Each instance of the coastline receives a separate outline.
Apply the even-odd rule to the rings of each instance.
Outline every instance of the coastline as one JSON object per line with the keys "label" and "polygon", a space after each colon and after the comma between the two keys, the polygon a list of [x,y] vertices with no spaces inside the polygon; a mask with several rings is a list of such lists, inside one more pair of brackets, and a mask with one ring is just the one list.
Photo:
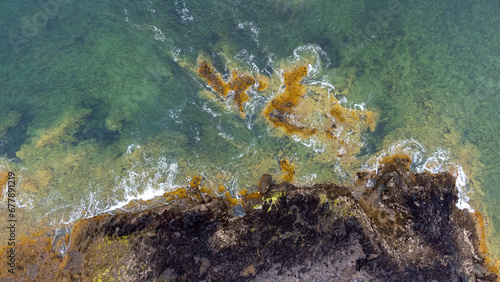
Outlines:
{"label": "coastline", "polygon": [[[390,279],[427,279],[474,278],[486,281],[498,281],[498,273],[487,253],[481,214],[460,210],[455,206],[458,198],[454,177],[448,173],[416,173],[409,170],[410,158],[397,155],[383,160],[377,173],[359,172],[353,186],[347,187],[330,184],[320,184],[300,188],[286,182],[277,183],[268,177],[263,177],[255,193],[244,193],[238,200],[222,190],[221,196],[203,185],[202,178],[197,177],[185,188],[163,195],[171,203],[139,212],[97,216],[79,221],[67,236],[54,240],[50,236],[38,234],[18,247],[19,268],[13,277],[2,268],[0,275],[2,279],[12,277],[15,282],[24,279],[47,281],[56,279],[129,281],[146,279],[176,281],[199,279],[211,280],[224,279],[259,280],[302,278],[344,279],[367,278],[379,281]],[[58,242],[65,242],[69,245],[63,256]]]}

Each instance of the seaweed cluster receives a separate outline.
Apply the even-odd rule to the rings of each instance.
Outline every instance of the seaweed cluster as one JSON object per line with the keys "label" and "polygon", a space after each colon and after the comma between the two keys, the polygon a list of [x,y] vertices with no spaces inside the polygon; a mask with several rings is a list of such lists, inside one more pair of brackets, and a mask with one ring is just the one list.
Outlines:
{"label": "seaweed cluster", "polygon": [[[308,68],[303,64],[284,72],[284,90],[268,104],[264,110],[264,116],[274,127],[282,129],[287,134],[296,134],[305,138],[313,136],[323,144],[327,144],[328,154],[347,160],[358,152],[361,146],[360,139],[361,132],[367,129],[375,131],[377,115],[373,112],[344,107],[339,99],[327,90],[321,87],[307,85],[302,82],[308,74]],[[348,90],[344,89],[342,95],[347,94]],[[325,161],[331,161],[328,157]]]}
{"label": "seaweed cluster", "polygon": [[[233,70],[231,73],[231,77],[228,82],[224,81],[221,75],[213,67],[209,65],[207,61],[203,60],[199,63],[198,73],[208,84],[213,90],[224,98],[232,91],[234,93],[233,98],[234,102],[237,104],[240,115],[245,119],[245,113],[243,105],[250,99],[246,93],[249,88],[256,83],[256,79],[249,75]],[[258,91],[264,91],[267,87],[267,83],[263,80],[258,80]]]}
{"label": "seaweed cluster", "polygon": [[290,116],[294,114],[293,111],[299,103],[301,97],[305,94],[307,89],[301,82],[308,73],[307,66],[298,66],[291,71],[284,74],[284,81],[285,89],[282,94],[271,101],[264,110],[264,114],[273,125],[284,129],[287,134],[292,134],[297,133],[305,137],[310,136],[316,132],[316,129],[296,124],[290,121]]}
{"label": "seaweed cluster", "polygon": [[[344,107],[341,101],[335,95],[347,95],[355,77],[351,76],[347,79],[347,83],[339,93],[330,93],[326,88],[304,84],[303,81],[309,73],[307,64],[303,62],[283,71],[283,82],[278,91],[274,91],[277,95],[267,103],[262,113],[265,119],[269,121],[274,127],[289,135],[296,135],[306,138],[312,137],[317,139],[328,147],[327,155],[347,160],[358,152],[361,146],[360,137],[362,131],[366,129],[375,131],[377,115],[373,112]],[[245,117],[243,105],[249,99],[246,92],[253,84],[258,83],[257,91],[262,91],[270,85],[269,78],[262,76],[255,78],[249,75],[239,73],[234,69],[228,82],[224,81],[221,75],[205,60],[200,60],[197,72],[220,97],[225,97],[232,91],[234,95],[234,101],[238,106],[241,116]],[[317,162],[330,162],[331,158],[318,157]]]}
{"label": "seaweed cluster", "polygon": [[293,180],[295,173],[295,169],[293,165],[287,160],[280,160],[280,167],[283,172],[283,180],[286,182],[290,182]]}

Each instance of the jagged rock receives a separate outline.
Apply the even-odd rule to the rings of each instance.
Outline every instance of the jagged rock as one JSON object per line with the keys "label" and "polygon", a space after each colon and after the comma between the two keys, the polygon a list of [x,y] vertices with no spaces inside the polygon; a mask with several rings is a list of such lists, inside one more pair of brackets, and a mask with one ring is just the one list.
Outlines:
{"label": "jagged rock", "polygon": [[[457,193],[453,178],[449,173],[431,174],[417,174],[410,171],[408,159],[396,158],[381,167],[377,173],[360,173],[353,187],[343,187],[331,184],[322,184],[300,189],[288,183],[270,185],[270,180],[261,186],[272,189],[260,199],[242,200],[243,213],[234,217],[229,203],[222,198],[203,203],[197,202],[190,197],[172,202],[168,205],[137,213],[99,216],[81,221],[74,229],[69,248],[64,258],[50,261],[44,260],[43,253],[19,264],[28,269],[29,278],[34,276],[34,264],[38,267],[37,281],[47,280],[60,281],[87,281],[95,279],[123,281],[364,281],[496,281],[497,276],[488,270],[479,251],[479,238],[476,233],[474,218],[467,212],[456,209]],[[21,280],[27,271],[21,272],[14,278]],[[46,267],[55,264],[59,267]]]}

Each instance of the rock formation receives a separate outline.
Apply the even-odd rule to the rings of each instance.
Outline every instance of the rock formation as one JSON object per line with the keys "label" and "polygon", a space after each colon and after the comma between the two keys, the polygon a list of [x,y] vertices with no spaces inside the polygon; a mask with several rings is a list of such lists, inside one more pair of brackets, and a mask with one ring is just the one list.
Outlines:
{"label": "rock formation", "polygon": [[[476,222],[471,214],[456,207],[457,195],[454,178],[448,173],[432,174],[426,173],[420,174],[409,171],[409,158],[396,156],[385,161],[376,172],[359,172],[352,187],[343,187],[332,184],[322,184],[300,188],[288,183],[275,184],[267,174],[261,181],[258,188],[263,194],[244,196],[236,203],[217,197],[188,196],[171,202],[167,205],[137,213],[96,216],[79,222],[72,231],[69,247],[63,257],[53,255],[54,249],[37,247],[38,253],[28,253],[45,240],[24,244],[19,250],[19,268],[15,276],[1,271],[2,279],[48,281],[183,281],[415,281],[496,281],[498,277],[494,269],[488,268],[480,250],[481,240],[476,231]],[[188,192],[199,186],[198,180]]]}

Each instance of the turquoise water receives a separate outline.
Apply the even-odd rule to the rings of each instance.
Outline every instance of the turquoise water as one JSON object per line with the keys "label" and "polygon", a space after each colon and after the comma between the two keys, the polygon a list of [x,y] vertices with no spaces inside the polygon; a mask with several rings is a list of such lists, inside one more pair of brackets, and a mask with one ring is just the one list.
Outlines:
{"label": "turquoise water", "polygon": [[[296,168],[295,184],[335,181],[350,184],[357,169],[372,169],[377,155],[405,150],[414,156],[416,170],[447,170],[466,173],[467,182],[462,189],[469,191],[470,205],[487,214],[492,251],[500,255],[500,195],[499,104],[500,48],[500,3],[493,1],[433,1],[429,3],[414,1],[227,1],[45,1],[24,3],[8,0],[0,3],[1,32],[1,78],[0,139],[1,171],[14,170],[21,178],[17,199],[23,207],[20,213],[26,230],[38,226],[58,227],[85,217],[107,212],[135,198],[148,198],[185,185],[196,175],[204,176],[204,185],[225,185],[236,195],[240,189],[254,190],[261,175],[267,173],[280,178],[279,160],[288,158]],[[360,150],[340,157],[327,151],[330,145],[314,139],[288,136],[273,128],[261,114],[266,104],[280,93],[280,75],[286,67],[307,60],[312,64],[304,85],[324,85],[322,90],[349,89],[342,102],[345,107],[375,111],[378,115],[376,131],[363,130],[352,134],[352,143],[359,144]],[[230,102],[222,103],[195,71],[199,57],[210,60],[219,72],[228,76],[231,69],[267,76],[272,81],[267,92],[250,91],[244,120]]]}

